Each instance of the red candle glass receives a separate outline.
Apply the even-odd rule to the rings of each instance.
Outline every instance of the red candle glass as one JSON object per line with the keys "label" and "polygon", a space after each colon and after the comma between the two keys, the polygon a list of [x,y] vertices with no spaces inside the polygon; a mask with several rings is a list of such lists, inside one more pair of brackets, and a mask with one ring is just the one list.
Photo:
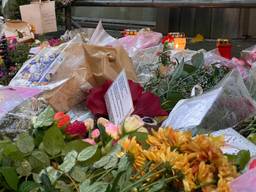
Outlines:
{"label": "red candle glass", "polygon": [[219,52],[221,56],[227,59],[231,59],[232,55],[231,57],[231,52],[232,46],[230,42],[228,40],[224,39],[218,39],[217,42],[217,47]]}

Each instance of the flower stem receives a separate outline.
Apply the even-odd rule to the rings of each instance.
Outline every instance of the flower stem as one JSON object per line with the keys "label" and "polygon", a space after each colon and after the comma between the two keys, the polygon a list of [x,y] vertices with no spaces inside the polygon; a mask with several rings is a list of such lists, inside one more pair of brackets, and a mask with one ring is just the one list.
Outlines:
{"label": "flower stem", "polygon": [[[179,178],[181,177],[179,175],[175,175],[177,176],[174,176],[164,179],[164,182],[169,182]],[[141,191],[153,186],[158,183],[159,179],[158,181],[151,183],[150,184],[145,186],[140,189],[140,191]]]}
{"label": "flower stem", "polygon": [[134,187],[145,180],[147,178],[149,178],[162,172],[166,170],[165,168],[164,168],[160,170],[155,173],[151,174],[151,172],[150,172],[147,174],[143,176],[137,181],[130,185],[124,188],[121,192],[124,192]]}
{"label": "flower stem", "polygon": [[206,182],[199,185],[195,187],[195,190],[199,189],[206,186],[211,185],[216,183],[216,181],[212,181],[210,182]]}

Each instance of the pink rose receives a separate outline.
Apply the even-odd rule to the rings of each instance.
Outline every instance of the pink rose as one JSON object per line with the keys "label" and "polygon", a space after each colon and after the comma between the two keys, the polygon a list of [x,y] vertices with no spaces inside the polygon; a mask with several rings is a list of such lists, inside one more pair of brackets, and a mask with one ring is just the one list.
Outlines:
{"label": "pink rose", "polygon": [[116,125],[110,122],[105,126],[105,129],[106,133],[114,139],[117,140],[119,137],[119,127]]}
{"label": "pink rose", "polygon": [[99,137],[100,136],[100,132],[99,129],[96,129],[92,131],[91,136],[94,140],[95,139]]}

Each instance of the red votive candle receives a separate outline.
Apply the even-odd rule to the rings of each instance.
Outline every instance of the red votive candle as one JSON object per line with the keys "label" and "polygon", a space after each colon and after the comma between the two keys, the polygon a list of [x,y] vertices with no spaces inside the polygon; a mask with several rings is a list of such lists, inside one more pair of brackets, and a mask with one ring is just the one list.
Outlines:
{"label": "red votive candle", "polygon": [[228,40],[224,39],[218,39],[217,42],[217,47],[219,52],[221,56],[227,59],[231,59],[232,55],[231,57],[231,52],[232,46],[230,42]]}

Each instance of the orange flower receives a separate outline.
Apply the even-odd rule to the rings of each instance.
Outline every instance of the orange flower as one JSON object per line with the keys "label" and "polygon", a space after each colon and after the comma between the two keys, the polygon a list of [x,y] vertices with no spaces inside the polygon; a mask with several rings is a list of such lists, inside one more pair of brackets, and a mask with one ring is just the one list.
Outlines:
{"label": "orange flower", "polygon": [[58,112],[54,115],[54,119],[57,123],[57,127],[60,128],[61,128],[69,124],[70,123],[70,119],[69,115],[68,115],[63,112]]}

